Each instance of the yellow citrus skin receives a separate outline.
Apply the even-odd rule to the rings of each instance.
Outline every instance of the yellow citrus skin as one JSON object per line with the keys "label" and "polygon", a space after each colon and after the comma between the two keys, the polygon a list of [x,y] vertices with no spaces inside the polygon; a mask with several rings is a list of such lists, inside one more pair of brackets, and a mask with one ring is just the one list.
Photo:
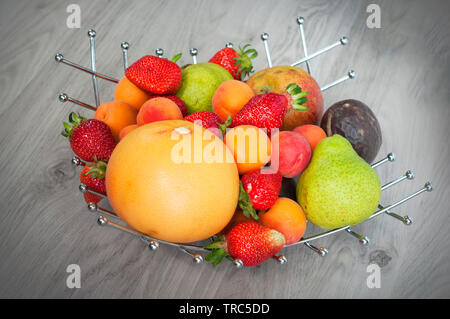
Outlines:
{"label": "yellow citrus skin", "polygon": [[[221,139],[205,129],[183,120],[170,120],[151,123],[140,127],[132,131],[116,147],[109,161],[106,174],[106,187],[109,200],[115,212],[129,225],[139,231],[158,239],[173,242],[191,242],[205,239],[221,231],[228,223],[232,217],[236,208],[239,194],[239,175],[233,156]],[[181,161],[173,156],[181,140],[190,142],[191,159],[203,152],[207,155],[213,147],[224,152],[222,161],[212,161],[205,156],[195,161]],[[198,147],[198,135],[194,136],[194,127],[201,132],[200,138],[202,143]]]}

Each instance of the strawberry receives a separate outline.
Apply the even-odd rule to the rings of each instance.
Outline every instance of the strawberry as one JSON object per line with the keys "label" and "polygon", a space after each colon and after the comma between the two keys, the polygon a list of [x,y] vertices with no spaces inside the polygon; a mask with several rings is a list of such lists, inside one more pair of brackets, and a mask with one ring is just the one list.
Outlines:
{"label": "strawberry", "polygon": [[293,82],[286,87],[286,92],[282,94],[273,93],[269,93],[257,95],[251,98],[247,103],[235,116],[231,124],[231,128],[240,125],[253,125],[265,129],[266,129],[269,134],[274,129],[278,129],[282,124],[285,116],[289,108],[291,107],[296,110],[304,112],[309,109],[303,105],[307,100],[306,95],[310,92],[305,92]]}
{"label": "strawberry", "polygon": [[259,169],[250,172],[242,176],[240,188],[241,188],[239,200],[239,206],[243,211],[244,215],[248,217],[251,216],[256,219],[258,219],[255,210],[266,210],[272,207],[278,198],[282,185],[282,176],[279,172],[269,171],[267,168],[265,171]]}
{"label": "strawberry", "polygon": [[239,80],[244,80],[246,76],[253,72],[253,68],[251,60],[257,57],[258,53],[255,49],[246,49],[251,45],[248,44],[241,48],[239,45],[239,52],[237,52],[232,48],[225,48],[218,51],[209,61],[210,63],[214,63],[219,65],[225,68],[232,75],[234,79]]}
{"label": "strawberry", "polygon": [[150,96],[149,100],[150,99],[158,97],[164,97],[169,99],[173,101],[179,108],[183,116],[183,117],[187,116],[187,108],[185,102],[181,99],[175,95],[152,95],[154,96]]}
{"label": "strawberry", "polygon": [[206,256],[206,260],[211,262],[215,265],[219,264],[224,257],[236,259],[240,259],[244,266],[255,266],[260,264],[273,256],[281,250],[285,244],[285,237],[279,232],[262,225],[255,222],[243,222],[234,227],[227,235],[221,237],[213,243],[204,248],[212,251]]}
{"label": "strawberry", "polygon": [[64,122],[64,130],[61,134],[69,139],[71,147],[75,154],[85,161],[90,162],[94,161],[96,156],[97,160],[105,161],[109,160],[112,152],[117,144],[112,134],[110,129],[104,122],[94,119],[87,119],[73,112],[69,116],[69,123]]}
{"label": "strawberry", "polygon": [[231,119],[228,119],[226,123],[221,120],[216,113],[208,111],[199,111],[201,112],[196,112],[189,115],[184,118],[184,120],[189,121],[193,123],[196,121],[201,121],[201,126],[206,129],[210,129],[212,132],[220,137],[220,133],[224,134],[225,129],[230,123]]}
{"label": "strawberry", "polygon": [[130,81],[143,90],[151,94],[157,94],[162,95],[169,94],[174,94],[179,88],[181,84],[181,71],[179,67],[175,62],[182,56],[179,53],[170,60],[148,55],[139,59],[126,69],[125,74]]}
{"label": "strawberry", "polygon": [[[80,182],[86,185],[90,189],[94,191],[102,194],[106,194],[105,176],[106,170],[106,162],[102,161],[97,161],[94,163],[87,163],[80,174]],[[87,203],[93,202],[97,203],[103,198],[96,194],[89,192],[85,192],[84,197]]]}

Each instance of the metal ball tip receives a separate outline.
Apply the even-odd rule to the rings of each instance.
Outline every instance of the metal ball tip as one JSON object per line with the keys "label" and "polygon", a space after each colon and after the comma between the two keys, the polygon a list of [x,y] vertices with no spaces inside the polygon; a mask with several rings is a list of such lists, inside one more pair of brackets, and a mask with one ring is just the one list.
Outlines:
{"label": "metal ball tip", "polygon": [[409,180],[415,179],[414,178],[415,176],[413,171],[409,170],[405,173],[406,178]]}
{"label": "metal ball tip", "polygon": [[108,219],[105,217],[104,216],[100,216],[97,220],[98,225],[103,226],[107,224],[108,223]]}
{"label": "metal ball tip", "polygon": [[368,245],[370,242],[369,238],[366,236],[360,239],[360,244],[364,246]]}
{"label": "metal ball tip", "polygon": [[64,102],[68,101],[68,97],[67,94],[63,93],[60,93],[58,97],[59,101],[64,103]]}
{"label": "metal ball tip", "polygon": [[426,191],[431,192],[434,188],[432,183],[431,182],[427,182],[424,187],[425,187]]}
{"label": "metal ball tip", "polygon": [[304,23],[304,18],[300,16],[296,18],[296,22],[300,25]]}
{"label": "metal ball tip", "polygon": [[261,34],[261,39],[264,41],[268,40],[269,36],[269,34],[268,34],[264,32],[264,33]]}
{"label": "metal ball tip", "polygon": [[89,34],[87,35],[91,38],[94,38],[96,35],[96,31],[92,29],[89,29],[87,34]]}
{"label": "metal ball tip", "polygon": [[124,50],[128,50],[129,48],[129,43],[127,42],[122,42],[121,44],[121,48]]}
{"label": "metal ball tip", "polygon": [[197,254],[195,256],[194,254],[193,262],[196,264],[202,263],[203,261],[203,257],[201,255]]}
{"label": "metal ball tip", "polygon": [[87,192],[87,186],[84,184],[80,184],[79,187],[80,192],[84,193]]}
{"label": "metal ball tip", "polygon": [[196,56],[198,53],[198,49],[196,48],[192,48],[190,49],[190,53],[192,56]]}
{"label": "metal ball tip", "polygon": [[349,41],[347,37],[344,36],[340,38],[340,42],[343,46],[344,45],[348,44]]}
{"label": "metal ball tip", "polygon": [[71,161],[73,165],[78,166],[81,162],[79,158],[75,156],[73,157],[72,157]]}
{"label": "metal ball tip", "polygon": [[404,224],[409,226],[410,225],[411,225],[413,221],[412,220],[409,216],[404,216],[403,224],[404,222]]}
{"label": "metal ball tip", "polygon": [[149,248],[153,251],[157,250],[158,249],[160,245],[159,246],[159,242],[155,241],[150,241],[149,246]]}
{"label": "metal ball tip", "polygon": [[87,208],[88,206],[88,210],[92,212],[97,211],[97,206],[94,202],[90,202],[89,204],[88,202]]}
{"label": "metal ball tip", "polygon": [[237,268],[241,268],[243,267],[243,263],[242,260],[238,259],[234,259],[233,262],[236,267]]}
{"label": "metal ball tip", "polygon": [[282,255],[280,255],[277,259],[278,263],[281,264],[286,264],[287,262],[288,261],[286,256]]}
{"label": "metal ball tip", "polygon": [[164,54],[164,50],[161,48],[159,48],[155,50],[156,55],[158,55],[162,56]]}
{"label": "metal ball tip", "polygon": [[63,55],[58,53],[58,54],[55,55],[55,59],[57,62],[61,62],[64,58],[64,57]]}
{"label": "metal ball tip", "polygon": [[356,76],[356,72],[354,70],[350,70],[348,73],[348,75],[350,79],[354,79]]}
{"label": "metal ball tip", "polygon": [[225,48],[233,48],[233,43],[229,42],[225,44]]}
{"label": "metal ball tip", "polygon": [[328,251],[326,247],[321,247],[318,249],[318,253],[321,257],[325,257],[328,253]]}
{"label": "metal ball tip", "polygon": [[387,156],[388,161],[392,162],[395,161],[396,157],[394,153],[389,153]]}

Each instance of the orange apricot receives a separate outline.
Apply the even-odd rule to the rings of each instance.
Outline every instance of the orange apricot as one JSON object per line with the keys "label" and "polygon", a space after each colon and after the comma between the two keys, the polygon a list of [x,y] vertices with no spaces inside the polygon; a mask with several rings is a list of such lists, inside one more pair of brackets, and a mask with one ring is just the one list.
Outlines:
{"label": "orange apricot", "polygon": [[224,229],[217,234],[217,236],[226,235],[233,228],[239,224],[243,222],[255,221],[254,219],[250,217],[246,217],[241,209],[236,209],[236,210],[233,216],[229,222]]}
{"label": "orange apricot", "polygon": [[255,95],[253,90],[245,83],[241,81],[235,80],[227,80],[220,85],[215,92],[212,98],[212,107],[214,111],[219,117],[221,120],[226,121],[229,116],[234,117],[245,105],[251,98]]}
{"label": "orange apricot", "polygon": [[125,77],[123,77],[118,83],[115,90],[114,95],[114,100],[121,101],[127,103],[133,107],[138,111],[143,104],[150,98],[150,95],[144,91],[140,89]]}
{"label": "orange apricot", "polygon": [[280,197],[271,208],[267,211],[259,213],[259,222],[265,226],[278,231],[282,233],[286,240],[286,245],[294,243],[301,239],[306,230],[306,225],[307,221],[304,213],[300,205],[296,202],[288,198]]}
{"label": "orange apricot", "polygon": [[305,125],[303,125],[296,128],[293,131],[302,135],[307,140],[310,145],[312,152],[314,149],[321,140],[327,137],[326,133],[325,132],[320,126],[309,124]]}
{"label": "orange apricot", "polygon": [[257,127],[249,125],[240,125],[228,130],[225,136],[224,141],[233,154],[238,168],[239,174],[243,174],[261,168],[270,160],[271,150],[271,141],[265,132],[261,129]]}
{"label": "orange apricot", "polygon": [[121,130],[125,127],[136,123],[136,119],[137,111],[133,107],[128,104],[124,102],[118,101],[113,101],[101,104],[98,108],[94,116],[95,119],[102,121],[109,126],[114,137],[118,142],[119,138],[119,134]]}
{"label": "orange apricot", "polygon": [[137,116],[137,123],[139,126],[150,123],[159,121],[170,120],[181,120],[183,117],[181,112],[179,108],[176,103],[171,100],[167,98],[161,97],[157,97],[149,100],[143,104]]}
{"label": "orange apricot", "polygon": [[121,140],[129,133],[138,127],[140,127],[136,124],[132,124],[125,127],[120,131],[119,135],[119,139]]}

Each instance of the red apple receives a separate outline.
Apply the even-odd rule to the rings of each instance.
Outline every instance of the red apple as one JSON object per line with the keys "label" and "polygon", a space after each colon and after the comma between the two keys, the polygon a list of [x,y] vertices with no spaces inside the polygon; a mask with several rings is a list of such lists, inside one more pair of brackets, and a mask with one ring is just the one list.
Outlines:
{"label": "red apple", "polygon": [[256,94],[260,94],[272,92],[282,94],[290,83],[295,83],[301,87],[303,91],[309,91],[305,105],[309,109],[305,112],[301,112],[289,109],[285,117],[281,130],[292,130],[297,127],[302,125],[309,124],[317,125],[322,118],[324,105],[323,98],[320,88],[315,79],[306,72],[298,68],[290,66],[277,66],[271,68],[265,69],[258,72],[248,79],[247,84],[253,89]]}

